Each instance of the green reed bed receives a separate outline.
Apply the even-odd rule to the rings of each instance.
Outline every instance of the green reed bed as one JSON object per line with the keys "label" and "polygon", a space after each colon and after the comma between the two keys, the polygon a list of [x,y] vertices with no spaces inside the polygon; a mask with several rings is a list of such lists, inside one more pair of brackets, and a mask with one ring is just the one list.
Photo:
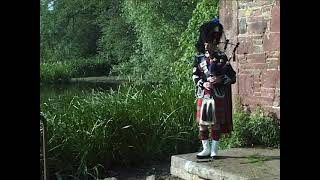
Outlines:
{"label": "green reed bed", "polygon": [[63,61],[52,62],[40,63],[40,81],[44,83],[66,82],[67,81],[74,77],[100,76],[104,76],[108,75],[109,72],[111,67],[109,62],[99,59],[79,59],[75,60]]}
{"label": "green reed bed", "polygon": [[41,109],[44,113],[48,121],[49,154],[52,169],[61,169],[72,174],[76,177],[83,177],[95,172],[93,168],[101,165],[107,168],[110,164],[115,162],[127,165],[138,163],[149,160],[161,159],[170,157],[170,154],[191,152],[197,150],[198,147],[193,144],[197,139],[197,132],[194,121],[194,102],[193,91],[191,87],[174,85],[154,88],[140,88],[132,86],[128,87],[122,86],[116,91],[106,92],[93,90],[89,92],[82,91],[75,94],[66,92],[65,94],[50,98],[42,97],[41,104]]}
{"label": "green reed bed", "polygon": [[[48,121],[49,166],[52,172],[60,171],[64,175],[69,174],[76,178],[84,179],[90,177],[96,177],[113,164],[132,165],[143,163],[150,160],[160,160],[169,159],[172,154],[195,152],[201,149],[198,137],[198,130],[195,120],[195,99],[193,93],[193,87],[188,85],[160,85],[151,87],[125,86],[120,86],[116,91],[100,91],[96,90],[86,91],[73,89],[56,96],[45,94],[41,96],[41,109],[44,113]],[[234,115],[234,131],[230,137],[222,137],[220,149],[258,145],[273,147],[280,147],[280,128],[272,118],[266,117],[258,113],[247,114],[238,110]]]}

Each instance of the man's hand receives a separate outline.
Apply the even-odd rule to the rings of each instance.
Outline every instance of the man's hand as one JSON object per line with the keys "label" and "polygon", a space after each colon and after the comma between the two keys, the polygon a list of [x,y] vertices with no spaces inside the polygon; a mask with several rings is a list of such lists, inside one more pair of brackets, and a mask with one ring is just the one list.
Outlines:
{"label": "man's hand", "polygon": [[222,76],[213,76],[208,78],[207,77],[207,81],[213,84],[220,83],[222,82]]}
{"label": "man's hand", "polygon": [[204,88],[208,90],[210,90],[210,88],[214,87],[211,85],[213,84],[209,82],[205,82],[203,85]]}

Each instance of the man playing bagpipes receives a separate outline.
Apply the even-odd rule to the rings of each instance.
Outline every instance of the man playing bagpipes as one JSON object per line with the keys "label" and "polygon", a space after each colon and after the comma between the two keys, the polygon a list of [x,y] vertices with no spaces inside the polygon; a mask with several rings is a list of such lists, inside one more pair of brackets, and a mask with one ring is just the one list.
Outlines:
{"label": "man playing bagpipes", "polygon": [[[231,133],[233,129],[232,120],[232,111],[231,84],[236,83],[236,74],[229,62],[229,60],[224,52],[229,44],[233,45],[226,39],[223,31],[223,27],[217,18],[211,21],[204,23],[200,28],[200,34],[199,39],[195,46],[196,46],[198,53],[194,59],[193,74],[193,80],[196,86],[197,107],[196,118],[197,122],[199,125],[199,138],[202,142],[203,150],[197,154],[197,159],[208,158],[210,155],[212,159],[217,155],[220,136],[223,134]],[[237,44],[233,52],[233,56],[234,58],[235,51],[239,44]],[[225,41],[221,43],[222,35],[224,36]],[[211,146],[209,141],[210,137],[212,141]],[[209,128],[211,132],[209,139]],[[220,47],[223,43],[225,47]],[[219,50],[224,48],[224,51]]]}

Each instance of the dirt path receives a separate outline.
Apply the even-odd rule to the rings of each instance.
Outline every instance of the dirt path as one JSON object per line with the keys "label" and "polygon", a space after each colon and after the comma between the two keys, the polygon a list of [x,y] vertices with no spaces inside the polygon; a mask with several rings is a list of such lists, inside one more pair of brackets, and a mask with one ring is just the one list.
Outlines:
{"label": "dirt path", "polygon": [[143,165],[145,166],[127,168],[121,167],[113,167],[112,170],[107,171],[108,175],[108,178],[103,179],[106,180],[147,180],[145,179],[152,180],[183,180],[170,174],[170,161],[165,161],[163,162],[153,162],[149,164],[151,165]]}

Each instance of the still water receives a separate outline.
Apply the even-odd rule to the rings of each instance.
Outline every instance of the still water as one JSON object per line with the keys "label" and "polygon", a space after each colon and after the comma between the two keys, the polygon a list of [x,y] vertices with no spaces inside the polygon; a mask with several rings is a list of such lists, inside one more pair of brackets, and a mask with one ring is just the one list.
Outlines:
{"label": "still water", "polygon": [[50,98],[67,95],[70,96],[80,95],[81,94],[94,91],[101,91],[106,92],[111,90],[112,89],[114,90],[118,88],[118,84],[102,83],[82,83],[78,82],[76,83],[70,83],[56,84],[44,85],[40,85],[40,98],[41,102],[45,101]]}

